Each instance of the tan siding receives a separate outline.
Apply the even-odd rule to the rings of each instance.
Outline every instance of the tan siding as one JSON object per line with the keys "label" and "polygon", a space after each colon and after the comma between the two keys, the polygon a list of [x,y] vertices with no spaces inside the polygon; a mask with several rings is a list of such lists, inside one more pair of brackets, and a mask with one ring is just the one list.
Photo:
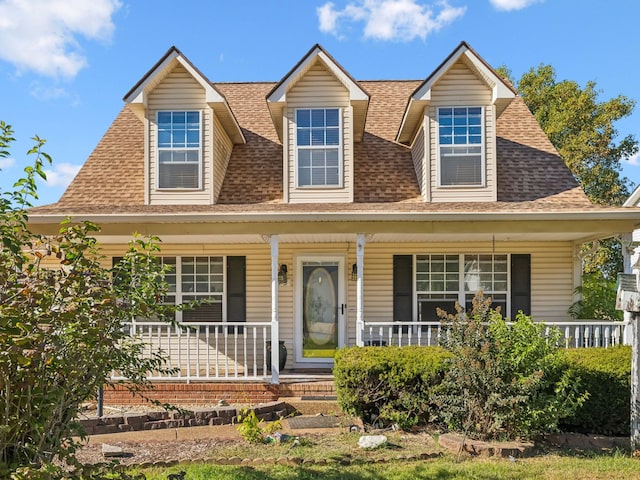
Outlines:
{"label": "tan siding", "polygon": [[[573,301],[573,268],[571,243],[566,242],[541,243],[537,242],[520,242],[511,244],[496,243],[495,253],[510,254],[522,253],[531,254],[531,264],[532,272],[531,285],[532,315],[538,321],[565,321],[570,320],[567,310]],[[370,243],[365,246],[364,289],[365,319],[369,321],[390,321],[393,315],[392,280],[392,269],[393,255],[404,254],[450,253],[455,254],[492,253],[491,243],[477,244],[453,243],[431,244],[382,244]]]}
{"label": "tan siding", "polygon": [[214,154],[213,167],[214,203],[216,202],[221,190],[224,179],[231,154],[233,144],[224,130],[218,118],[214,116],[214,141],[213,148]]}
{"label": "tan siding", "polygon": [[[150,204],[210,204],[212,199],[211,171],[212,163],[211,136],[212,112],[205,102],[205,91],[181,65],[177,65],[149,95],[148,109],[149,125],[149,174]],[[202,110],[203,176],[202,190],[194,191],[160,191],[156,190],[157,180],[157,113],[161,110]]]}
{"label": "tan siding", "polygon": [[425,180],[424,176],[425,172],[424,164],[425,160],[425,130],[424,125],[420,129],[411,147],[411,153],[418,183],[423,197],[426,202]]}
{"label": "tan siding", "polygon": [[[491,89],[471,70],[462,61],[458,61],[432,88],[432,95],[429,109],[430,125],[430,138],[434,139],[430,148],[431,185],[431,202],[445,202],[470,201],[484,202],[497,200],[497,176],[495,142],[496,129],[495,124],[495,108],[491,103]],[[437,128],[437,108],[446,106],[484,106],[485,136],[485,187],[460,187],[438,188],[438,179]]]}
{"label": "tan siding", "polygon": [[452,66],[432,88],[431,93],[431,104],[441,106],[450,106],[487,105],[491,104],[491,89],[468,68],[462,61],[459,61]]}
{"label": "tan siding", "polygon": [[[289,120],[288,137],[285,143],[288,147],[288,168],[289,202],[293,203],[324,202],[351,202],[353,198],[353,149],[352,145],[353,125],[352,110],[349,106],[349,92],[324,66],[319,62],[311,68],[304,75],[287,94],[287,103],[286,116]],[[341,108],[343,131],[343,188],[300,189],[296,188],[295,155],[295,108],[332,108]]]}

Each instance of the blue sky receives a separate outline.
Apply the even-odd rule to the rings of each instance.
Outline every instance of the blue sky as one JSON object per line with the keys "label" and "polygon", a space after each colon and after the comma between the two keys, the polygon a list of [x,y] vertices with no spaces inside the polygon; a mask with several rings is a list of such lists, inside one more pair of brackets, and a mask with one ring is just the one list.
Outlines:
{"label": "blue sky", "polygon": [[[640,1],[497,0],[240,0],[233,2],[154,0],[0,0],[0,119],[14,126],[16,140],[9,159],[0,159],[0,189],[6,190],[31,160],[25,155],[35,134],[48,139],[45,149],[55,159],[46,184],[41,185],[39,204],[55,202],[82,163],[87,158],[122,107],[122,97],[172,45],[176,46],[212,81],[278,81],[316,43],[320,43],[356,80],[423,79],[464,39],[493,66],[507,65],[516,79],[527,70],[542,63],[554,65],[559,80],[572,79],[583,85],[590,80],[596,81],[604,100],[621,94],[640,101],[637,22],[640,17]],[[631,134],[640,138],[640,114],[637,107],[631,117],[617,124],[621,136]],[[624,162],[623,172],[635,185],[640,183],[640,158],[636,157]]]}

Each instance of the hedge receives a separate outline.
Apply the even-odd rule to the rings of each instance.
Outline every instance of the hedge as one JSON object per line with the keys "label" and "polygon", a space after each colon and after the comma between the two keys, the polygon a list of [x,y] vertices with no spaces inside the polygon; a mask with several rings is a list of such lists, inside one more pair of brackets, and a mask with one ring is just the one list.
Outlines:
{"label": "hedge", "polygon": [[[446,366],[446,359],[452,357],[451,353],[439,347],[349,347],[338,351],[335,358],[334,375],[339,404],[345,412],[362,418],[365,422],[380,425],[396,423],[404,429],[417,424],[427,424],[438,419],[437,410],[433,402],[433,393],[442,381]],[[571,369],[573,375],[580,378],[580,390],[588,392],[589,396],[583,405],[570,417],[562,419],[559,426],[561,430],[595,434],[628,436],[630,431],[630,390],[631,346],[617,346],[610,348],[570,349],[565,351],[566,368]]]}
{"label": "hedge", "polygon": [[439,385],[443,377],[446,359],[452,357],[451,353],[439,347],[416,347],[353,347],[341,349],[335,356],[334,378],[339,404],[345,412],[358,416],[368,423],[383,425],[389,423],[396,423],[402,428],[407,428],[417,424],[428,424],[435,416],[435,409],[431,401],[432,389]]}
{"label": "hedge", "polygon": [[628,436],[630,431],[630,392],[631,370],[631,346],[617,346],[608,348],[570,349],[565,352],[568,368],[572,368],[581,380],[581,388],[589,392],[589,397],[573,416],[562,420],[561,429],[594,434]]}

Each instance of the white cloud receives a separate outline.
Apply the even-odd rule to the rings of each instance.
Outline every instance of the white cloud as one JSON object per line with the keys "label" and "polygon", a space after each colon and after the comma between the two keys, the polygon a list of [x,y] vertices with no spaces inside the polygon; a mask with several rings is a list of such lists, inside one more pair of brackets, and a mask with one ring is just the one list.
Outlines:
{"label": "white cloud", "polygon": [[348,4],[343,10],[336,10],[334,3],[328,2],[317,9],[320,30],[340,38],[344,36],[342,28],[345,22],[364,22],[364,37],[379,40],[411,41],[418,37],[424,40],[430,34],[437,31],[453,22],[465,13],[467,7],[451,7],[446,0],[432,2],[428,4],[417,0],[358,0]]}
{"label": "white cloud", "polygon": [[496,9],[501,10],[509,11],[514,10],[520,10],[543,0],[490,0],[490,2]]}
{"label": "white cloud", "polygon": [[47,178],[46,181],[47,186],[52,187],[61,187],[66,188],[70,183],[81,168],[81,165],[75,165],[63,162],[63,163],[54,164],[53,169],[45,169],[45,173]]}
{"label": "white cloud", "polygon": [[110,40],[115,28],[111,17],[121,6],[120,0],[0,0],[0,58],[16,66],[19,72],[31,70],[45,76],[73,78],[87,63],[79,44],[79,37],[106,42]]}
{"label": "white cloud", "polygon": [[39,100],[56,100],[66,98],[70,96],[69,92],[65,89],[60,87],[54,87],[46,86],[36,82],[31,85],[30,91],[30,95]]}
{"label": "white cloud", "polygon": [[13,166],[15,163],[15,159],[11,158],[0,158],[0,169],[4,170],[9,168]]}
{"label": "white cloud", "polygon": [[634,166],[640,166],[640,152],[637,152],[637,153],[626,159],[625,160],[629,165]]}

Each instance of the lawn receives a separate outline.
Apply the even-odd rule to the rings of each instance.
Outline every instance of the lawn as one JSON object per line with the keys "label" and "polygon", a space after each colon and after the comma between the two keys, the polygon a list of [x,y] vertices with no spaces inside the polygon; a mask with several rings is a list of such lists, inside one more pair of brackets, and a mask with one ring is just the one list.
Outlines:
{"label": "lawn", "polygon": [[[521,459],[485,458],[465,456],[461,458],[441,448],[434,437],[426,433],[408,434],[401,432],[386,432],[389,444],[375,450],[362,450],[356,445],[360,434],[346,432],[332,435],[308,435],[301,438],[300,445],[282,444],[252,444],[241,442],[220,446],[210,453],[207,460],[187,462],[169,467],[133,468],[130,473],[143,473],[148,480],[166,480],[169,474],[185,471],[184,480],[212,479],[247,480],[260,479],[287,480],[292,479],[391,480],[427,478],[432,479],[607,479],[640,479],[640,458],[633,458],[627,452],[615,451],[600,453],[573,451],[546,450],[534,457]],[[251,465],[223,465],[230,458],[253,460]],[[283,465],[286,459],[306,462],[298,465]]]}
{"label": "lawn", "polygon": [[457,463],[455,456],[447,455],[436,459],[412,461],[398,460],[385,463],[355,463],[348,465],[333,464],[329,465],[297,466],[272,465],[256,466],[221,466],[210,463],[192,464],[184,464],[162,469],[155,468],[133,471],[145,475],[148,480],[166,480],[168,474],[185,471],[184,480],[255,480],[260,479],[285,480],[302,479],[356,480],[447,479],[480,479],[543,479],[547,480],[592,479],[640,479],[640,460],[627,455],[618,453],[607,455],[596,455],[585,457],[550,455],[518,460],[514,462],[507,459],[491,459],[467,458]]}

